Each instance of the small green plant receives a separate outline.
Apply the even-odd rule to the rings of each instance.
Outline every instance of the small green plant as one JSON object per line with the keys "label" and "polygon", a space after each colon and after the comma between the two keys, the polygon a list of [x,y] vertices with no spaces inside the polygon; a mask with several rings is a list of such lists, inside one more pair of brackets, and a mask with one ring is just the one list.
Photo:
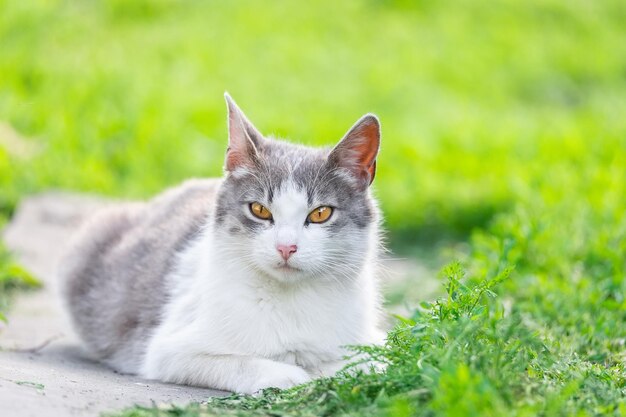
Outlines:
{"label": "small green plant", "polygon": [[4,247],[0,244],[0,320],[7,322],[5,314],[9,303],[9,298],[12,292],[18,289],[32,288],[41,286],[40,282],[27,271],[13,260],[11,256]]}
{"label": "small green plant", "polygon": [[15,383],[18,385],[29,387],[33,388],[39,391],[43,391],[45,387],[43,384],[29,381],[16,381]]}

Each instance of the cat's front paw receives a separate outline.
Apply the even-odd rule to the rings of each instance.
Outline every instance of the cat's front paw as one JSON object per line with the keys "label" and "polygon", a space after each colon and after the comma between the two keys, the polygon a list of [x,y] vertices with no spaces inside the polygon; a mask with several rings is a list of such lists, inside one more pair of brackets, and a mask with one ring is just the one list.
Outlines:
{"label": "cat's front paw", "polygon": [[297,366],[285,364],[279,364],[266,368],[263,373],[254,381],[246,391],[246,393],[251,394],[257,393],[264,389],[272,387],[274,388],[285,389],[310,381],[311,379],[310,375],[303,369]]}

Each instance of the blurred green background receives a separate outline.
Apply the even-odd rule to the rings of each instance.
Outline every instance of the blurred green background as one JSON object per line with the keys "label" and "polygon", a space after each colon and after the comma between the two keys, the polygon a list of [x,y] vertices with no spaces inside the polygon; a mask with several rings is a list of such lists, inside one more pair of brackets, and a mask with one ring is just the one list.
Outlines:
{"label": "blurred green background", "polygon": [[[626,334],[626,2],[624,0],[166,1],[166,0],[0,0],[0,223],[9,219],[21,196],[56,187],[127,198],[146,198],[191,176],[219,176],[226,144],[225,91],[228,91],[262,132],[313,145],[334,144],[359,116],[369,111],[379,114],[384,132],[375,185],[386,218],[390,244],[402,256],[417,256],[416,275],[432,275],[447,259],[460,258],[468,275],[462,280],[470,286],[459,292],[449,290],[448,301],[434,306],[459,305],[459,294],[472,290],[471,283],[500,276],[506,266],[515,267],[514,274],[493,291],[479,292],[469,307],[470,314],[480,300],[480,313],[428,321],[432,335],[399,347],[413,359],[390,366],[401,377],[396,403],[377,395],[382,391],[395,395],[380,375],[381,391],[372,390],[371,398],[333,397],[345,408],[364,406],[363,415],[626,415],[624,335]],[[427,297],[423,281],[409,279],[386,296],[393,305],[405,302],[412,308]],[[25,273],[0,251],[0,284],[24,281]],[[325,392],[315,407],[327,405]],[[0,311],[4,310],[0,285]]]}
{"label": "blurred green background", "polygon": [[[485,226],[491,218],[546,180],[558,185],[570,173],[582,182],[623,162],[626,126],[626,12],[623,1],[432,1],[256,2],[250,1],[0,0],[0,211],[8,217],[20,196],[46,188],[66,188],[129,197],[147,197],[190,176],[220,176],[226,141],[224,91],[229,91],[261,131],[308,144],[333,144],[364,112],[374,112],[382,119],[383,141],[376,186],[392,236],[431,241],[442,236],[465,237],[473,228]],[[553,198],[568,190],[561,184]]]}

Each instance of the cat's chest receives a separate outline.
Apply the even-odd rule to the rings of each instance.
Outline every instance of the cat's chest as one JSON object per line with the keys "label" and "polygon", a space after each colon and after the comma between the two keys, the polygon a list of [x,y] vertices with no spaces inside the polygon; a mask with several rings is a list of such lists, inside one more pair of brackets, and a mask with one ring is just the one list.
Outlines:
{"label": "cat's chest", "polygon": [[218,321],[220,329],[229,329],[219,337],[230,347],[267,356],[289,354],[301,355],[305,352],[316,352],[321,355],[339,352],[339,346],[359,343],[358,335],[364,334],[363,321],[359,308],[354,304],[358,300],[350,300],[350,294],[326,292],[322,289],[287,293],[280,293],[258,290],[234,292],[234,297],[214,303],[211,315]]}

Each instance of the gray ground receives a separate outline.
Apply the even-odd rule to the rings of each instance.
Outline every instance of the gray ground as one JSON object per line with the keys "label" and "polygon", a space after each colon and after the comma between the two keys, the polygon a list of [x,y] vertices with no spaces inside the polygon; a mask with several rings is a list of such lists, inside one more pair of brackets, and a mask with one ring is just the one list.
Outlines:
{"label": "gray ground", "polygon": [[[17,260],[45,284],[41,290],[22,293],[16,299],[10,311],[8,325],[0,322],[0,415],[9,417],[44,416],[95,416],[104,411],[115,411],[137,404],[146,405],[168,403],[183,404],[192,401],[199,401],[224,392],[147,381],[137,377],[118,374],[90,359],[82,350],[69,329],[59,302],[54,277],[55,265],[71,235],[86,217],[107,203],[100,199],[61,193],[49,193],[25,199],[3,234],[4,244],[17,255]],[[419,265],[405,261],[388,261],[387,283],[404,293],[408,286],[417,288],[421,299],[429,298],[437,288],[437,282],[422,279],[429,274]],[[402,306],[396,306],[392,311],[403,312]]]}

